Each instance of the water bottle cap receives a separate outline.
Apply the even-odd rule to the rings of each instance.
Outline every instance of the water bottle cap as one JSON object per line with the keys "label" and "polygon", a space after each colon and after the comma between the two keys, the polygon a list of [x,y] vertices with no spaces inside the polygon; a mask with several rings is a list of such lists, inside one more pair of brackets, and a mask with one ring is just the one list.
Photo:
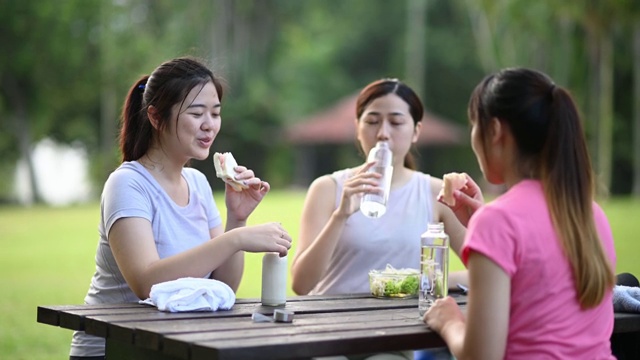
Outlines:
{"label": "water bottle cap", "polygon": [[448,235],[444,231],[444,224],[441,222],[437,223],[429,223],[427,231],[421,235],[421,242],[423,246],[449,246],[449,239]]}
{"label": "water bottle cap", "polygon": [[429,223],[428,226],[428,230],[431,231],[444,231],[444,223],[440,222],[436,223]]}

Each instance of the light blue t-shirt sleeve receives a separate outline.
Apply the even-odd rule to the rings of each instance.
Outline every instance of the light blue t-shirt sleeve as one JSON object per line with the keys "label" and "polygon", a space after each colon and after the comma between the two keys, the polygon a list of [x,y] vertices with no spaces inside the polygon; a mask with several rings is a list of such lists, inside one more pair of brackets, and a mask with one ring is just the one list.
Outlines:
{"label": "light blue t-shirt sleeve", "polygon": [[[164,239],[171,238],[170,233],[179,227],[184,232],[188,232],[191,227],[198,228],[197,218],[207,221],[207,233],[222,224],[221,216],[214,199],[211,187],[204,174],[193,168],[183,168],[183,175],[189,187],[189,206],[182,208],[178,206],[169,199],[153,178],[135,163],[124,163],[118,170],[113,172],[105,184],[102,201],[102,208],[105,230],[105,234],[109,234],[110,229],[117,220],[126,217],[133,217],[144,218],[151,222],[156,242],[160,242]],[[199,217],[198,212],[207,219]]]}
{"label": "light blue t-shirt sleeve", "polygon": [[113,172],[105,184],[102,196],[102,209],[105,226],[106,234],[109,234],[111,228],[118,219],[126,217],[137,217],[146,219],[151,222],[152,220],[154,211],[152,197],[155,196],[149,188],[143,184],[144,180],[134,169],[121,169],[121,170]]}

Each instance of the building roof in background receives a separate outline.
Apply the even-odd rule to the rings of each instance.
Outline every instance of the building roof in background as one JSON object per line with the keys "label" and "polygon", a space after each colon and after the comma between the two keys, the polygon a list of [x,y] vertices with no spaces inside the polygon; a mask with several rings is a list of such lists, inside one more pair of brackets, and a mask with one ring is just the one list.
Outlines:
{"label": "building roof in background", "polygon": [[[355,139],[355,114],[357,93],[340,100],[334,105],[294,124],[288,125],[285,131],[285,137],[288,142],[295,144],[334,144],[353,143]],[[450,145],[459,144],[464,141],[465,132],[462,126],[441,118],[425,110],[422,128],[418,141],[418,145]]]}

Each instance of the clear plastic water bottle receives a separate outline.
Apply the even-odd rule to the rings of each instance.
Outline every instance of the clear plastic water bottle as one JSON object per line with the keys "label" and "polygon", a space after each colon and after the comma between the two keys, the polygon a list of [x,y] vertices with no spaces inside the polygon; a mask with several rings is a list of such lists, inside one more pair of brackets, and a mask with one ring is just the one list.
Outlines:
{"label": "clear plastic water bottle", "polygon": [[278,306],[286,304],[287,272],[287,257],[280,257],[278,253],[265,253],[262,260],[262,278],[261,301],[262,305],[269,306]]}
{"label": "clear plastic water bottle", "polygon": [[426,232],[421,235],[421,250],[419,296],[418,306],[420,316],[423,316],[436,299],[443,298],[448,295],[449,244],[449,237],[444,231],[444,224],[440,222],[438,223],[430,223]]}
{"label": "clear plastic water bottle", "polygon": [[376,164],[367,171],[381,174],[380,185],[384,192],[380,194],[378,193],[364,194],[361,201],[360,210],[365,216],[373,218],[380,218],[386,211],[386,207],[390,189],[393,171],[392,160],[393,156],[388,144],[386,141],[378,141],[375,147],[369,152],[367,161],[370,162],[375,160]]}

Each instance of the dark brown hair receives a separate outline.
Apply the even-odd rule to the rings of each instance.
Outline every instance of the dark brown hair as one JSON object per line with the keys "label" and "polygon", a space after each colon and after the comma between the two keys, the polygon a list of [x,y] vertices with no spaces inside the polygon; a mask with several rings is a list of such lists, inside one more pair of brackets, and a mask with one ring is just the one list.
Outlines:
{"label": "dark brown hair", "polygon": [[156,131],[150,122],[147,112],[148,106],[154,106],[158,114],[158,132],[166,128],[170,119],[172,107],[177,104],[184,102],[186,97],[193,88],[199,85],[204,85],[208,82],[212,82],[216,89],[219,99],[222,100],[223,92],[222,84],[202,62],[192,58],[185,57],[174,59],[161,64],[149,75],[142,76],[130,89],[124,104],[119,141],[122,154],[122,161],[131,161],[139,159],[147,152]]}
{"label": "dark brown hair", "polygon": [[509,126],[517,145],[519,172],[522,177],[541,179],[554,226],[561,240],[561,244],[572,266],[578,300],[583,308],[592,308],[602,301],[607,290],[611,289],[615,283],[614,272],[601,244],[594,221],[593,206],[595,188],[593,172],[581,120],[575,104],[569,92],[563,88],[554,84],[548,76],[538,71],[520,68],[503,70],[484,79],[473,91],[468,108],[470,122],[476,123],[486,151],[490,132],[490,120],[496,118]]}
{"label": "dark brown hair", "polygon": [[[391,94],[395,94],[408,104],[410,113],[414,123],[414,127],[422,120],[424,112],[423,104],[415,92],[405,84],[395,79],[380,79],[369,84],[361,91],[357,99],[356,106],[356,113],[358,121],[369,104],[376,99]],[[404,165],[408,168],[415,170],[417,168],[415,160],[411,151],[405,156]],[[364,154],[361,148],[358,149]]]}

